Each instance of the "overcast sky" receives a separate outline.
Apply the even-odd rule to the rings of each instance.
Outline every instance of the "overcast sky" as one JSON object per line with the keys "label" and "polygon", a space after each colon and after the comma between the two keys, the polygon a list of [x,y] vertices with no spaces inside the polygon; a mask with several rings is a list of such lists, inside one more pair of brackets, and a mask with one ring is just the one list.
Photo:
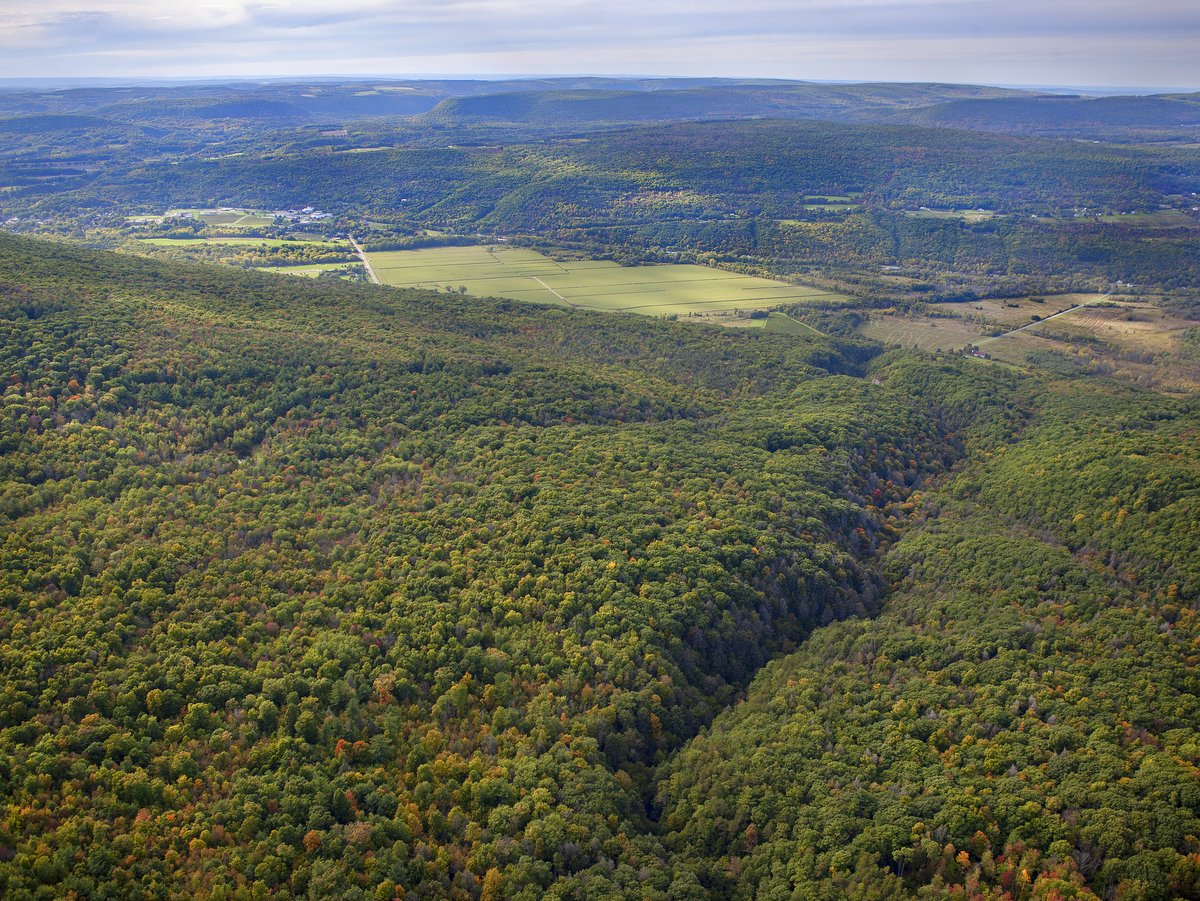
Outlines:
{"label": "overcast sky", "polygon": [[590,74],[755,76],[780,78],[908,81],[927,80],[1005,84],[1200,87],[1200,0],[439,0],[0,0],[0,77],[43,76],[167,77],[286,76],[355,74],[426,75]]}

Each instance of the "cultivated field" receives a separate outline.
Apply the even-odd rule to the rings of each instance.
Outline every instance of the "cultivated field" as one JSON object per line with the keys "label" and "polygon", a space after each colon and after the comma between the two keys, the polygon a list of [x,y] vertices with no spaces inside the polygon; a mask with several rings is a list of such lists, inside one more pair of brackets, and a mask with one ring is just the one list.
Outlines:
{"label": "cultivated field", "polygon": [[597,310],[634,312],[643,314],[718,317],[810,299],[839,297],[819,290],[695,265],[661,265],[626,267],[603,260],[557,262],[532,250],[503,246],[472,246],[369,253],[369,258],[382,283],[396,286],[430,288],[472,294]]}
{"label": "cultivated field", "polygon": [[188,214],[193,218],[209,225],[239,228],[240,227],[260,227],[274,224],[274,217],[257,211],[248,210],[174,209],[166,212],[166,218]]}

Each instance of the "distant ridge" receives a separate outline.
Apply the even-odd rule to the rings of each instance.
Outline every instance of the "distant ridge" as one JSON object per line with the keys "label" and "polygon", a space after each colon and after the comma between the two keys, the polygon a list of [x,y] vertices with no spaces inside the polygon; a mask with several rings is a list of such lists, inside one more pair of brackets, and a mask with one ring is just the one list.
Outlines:
{"label": "distant ridge", "polygon": [[1063,134],[1087,131],[1105,132],[1112,129],[1156,129],[1185,128],[1200,129],[1200,93],[1171,95],[1090,97],[1072,96],[1038,96],[995,98],[986,100],[965,99],[950,101],[896,117],[910,123],[936,127],[948,127],[1035,134]]}

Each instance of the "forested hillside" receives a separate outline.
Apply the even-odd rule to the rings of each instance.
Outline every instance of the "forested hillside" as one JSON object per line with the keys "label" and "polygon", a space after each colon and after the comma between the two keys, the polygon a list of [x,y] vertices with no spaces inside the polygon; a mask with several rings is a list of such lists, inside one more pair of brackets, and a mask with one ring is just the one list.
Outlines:
{"label": "forested hillside", "polygon": [[[674,191],[690,190],[699,218],[796,214],[806,197],[853,192],[881,205],[982,206],[1006,212],[1044,212],[1073,207],[1119,208],[1157,203],[1163,196],[1200,189],[1194,151],[1133,151],[1125,148],[898,125],[853,125],[824,122],[754,121],[680,124],[598,132],[586,139],[522,142],[513,147],[475,146],[489,134],[452,131],[441,139],[451,146],[380,147],[369,153],[337,153],[353,143],[336,137],[309,148],[292,136],[292,147],[259,146],[256,152],[111,167],[76,182],[84,191],[41,204],[48,210],[68,202],[155,204],[160,207],[230,203],[285,208],[314,198],[330,210],[433,214],[435,204],[445,223],[497,225],[512,229],[587,224],[628,194],[642,193],[667,205],[624,210],[636,218],[679,218]],[[58,194],[63,186],[31,185],[17,194]],[[531,103],[525,95],[513,94],[511,102]],[[8,127],[28,127],[29,120],[19,120]]]}
{"label": "forested hillside", "polygon": [[[875,350],[861,344],[767,336],[400,292],[305,284],[211,268],[186,268],[4,237],[3,597],[0,884],[6,896],[263,893],[390,897],[398,885],[417,898],[665,891],[676,877],[646,811],[655,793],[655,769],[730,702],[764,662],[831,620],[877,612],[886,586],[870,561],[906,521],[910,492],[956,459],[967,397],[917,396],[901,371],[890,386],[862,378]],[[945,378],[997,392],[1003,377],[965,370]]]}
{"label": "forested hillside", "polygon": [[557,126],[592,126],[657,121],[771,118],[870,121],[891,112],[897,114],[948,101],[1032,96],[1029,92],[982,86],[934,84],[820,84],[765,80],[613,80],[609,83],[545,85],[501,84],[490,92],[447,98],[428,114],[428,121],[444,125],[518,123]]}
{"label": "forested hillside", "polygon": [[1100,392],[1050,390],[1039,421],[1019,442],[995,449],[927,501],[928,520],[892,548],[883,562],[896,587],[883,616],[823,628],[797,653],[768,666],[746,698],[668,765],[659,789],[667,847],[698,862],[699,878],[718,896],[829,898],[1194,898],[1200,896],[1200,752],[1195,725],[1200,721],[1197,620],[1200,465],[1192,438],[1200,418],[1194,404]]}
{"label": "forested hillside", "polygon": [[1197,734],[1197,410],[1191,400],[1019,376],[981,362],[890,352],[862,341],[776,335],[337,283],[317,284],[0,237],[4,393],[0,569],[0,892],[6,897],[610,898],[1200,898],[1200,738]]}

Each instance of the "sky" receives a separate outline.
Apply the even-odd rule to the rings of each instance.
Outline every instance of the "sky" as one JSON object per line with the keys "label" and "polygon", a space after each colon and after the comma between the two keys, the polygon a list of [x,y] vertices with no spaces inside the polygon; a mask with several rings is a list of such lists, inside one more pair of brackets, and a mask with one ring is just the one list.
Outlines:
{"label": "sky", "polygon": [[33,77],[181,78],[310,76],[314,75],[491,76],[572,74],[761,77],[838,80],[931,81],[1017,85],[1200,88],[1200,0],[569,0],[41,0],[0,0],[0,78]]}

